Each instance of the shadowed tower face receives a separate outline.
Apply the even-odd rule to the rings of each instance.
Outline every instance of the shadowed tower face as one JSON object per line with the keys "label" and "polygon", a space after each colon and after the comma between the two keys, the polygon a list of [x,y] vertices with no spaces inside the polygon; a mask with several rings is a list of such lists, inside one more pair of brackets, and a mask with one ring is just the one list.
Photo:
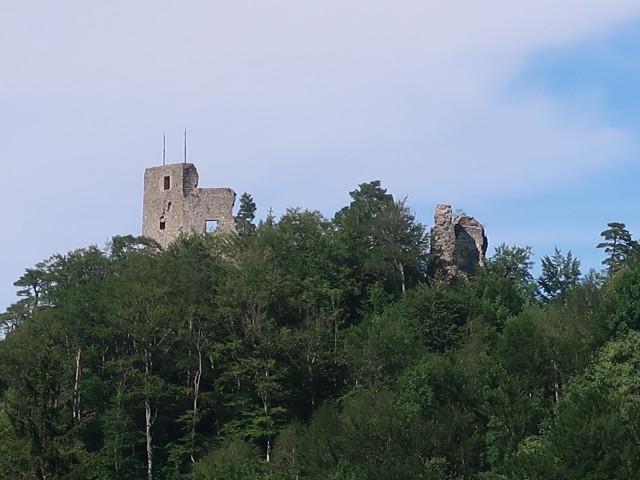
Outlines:
{"label": "shadowed tower face", "polygon": [[145,169],[144,179],[143,220],[142,235],[155,240],[164,248],[182,235],[215,231],[222,232],[235,232],[235,225],[232,212],[236,194],[231,188],[197,188],[199,177],[195,164],[181,163],[149,168]]}

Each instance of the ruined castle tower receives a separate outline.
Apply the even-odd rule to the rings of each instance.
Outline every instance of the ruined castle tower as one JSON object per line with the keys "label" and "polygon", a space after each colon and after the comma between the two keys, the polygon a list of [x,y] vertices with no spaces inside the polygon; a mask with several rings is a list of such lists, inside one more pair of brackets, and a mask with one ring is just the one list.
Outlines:
{"label": "ruined castle tower", "polygon": [[235,232],[235,226],[232,210],[235,200],[236,194],[231,188],[197,188],[199,177],[196,167],[191,163],[179,163],[145,169],[144,182],[143,215],[142,235],[157,241],[163,248],[178,238],[181,234],[204,233],[208,231]]}
{"label": "ruined castle tower", "polygon": [[439,258],[443,262],[446,269],[451,276],[473,274],[477,267],[485,266],[485,258],[488,242],[482,225],[475,218],[465,215],[460,216],[453,219],[451,206],[438,204],[436,208],[431,236],[431,249]]}

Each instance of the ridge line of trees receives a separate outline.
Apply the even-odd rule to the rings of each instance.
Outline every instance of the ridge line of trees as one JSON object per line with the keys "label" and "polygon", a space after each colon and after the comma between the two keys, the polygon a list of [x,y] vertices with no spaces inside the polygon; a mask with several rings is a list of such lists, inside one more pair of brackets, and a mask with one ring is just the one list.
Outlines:
{"label": "ridge line of trees", "polygon": [[250,194],[242,194],[236,220],[238,235],[187,236],[164,250],[146,237],[115,237],[106,248],[88,247],[39,262],[16,281],[19,298],[0,318],[7,335],[0,342],[0,474],[3,478],[74,479],[364,479],[634,478],[640,466],[640,385],[636,371],[640,361],[640,272],[638,247],[623,223],[610,223],[602,234],[606,273],[581,276],[579,259],[558,249],[541,259],[541,276],[532,278],[531,248],[499,245],[485,267],[467,279],[444,277],[444,265],[429,252],[429,236],[403,200],[396,200],[375,180],[350,192],[352,201],[329,220],[317,211],[290,209],[282,216],[255,223],[256,206]]}

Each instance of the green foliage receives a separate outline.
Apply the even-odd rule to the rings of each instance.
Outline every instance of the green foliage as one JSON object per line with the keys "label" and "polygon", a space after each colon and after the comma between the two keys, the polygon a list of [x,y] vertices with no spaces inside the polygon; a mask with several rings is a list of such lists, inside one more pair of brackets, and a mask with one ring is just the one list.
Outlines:
{"label": "green foliage", "polygon": [[534,263],[531,259],[532,251],[531,247],[525,247],[509,246],[504,243],[495,248],[494,255],[487,261],[487,270],[493,275],[507,279],[514,282],[521,290],[525,298],[529,301],[532,297],[535,289],[531,272]]}
{"label": "green foliage", "polygon": [[238,213],[234,218],[235,220],[236,230],[240,236],[247,236],[255,234],[256,227],[253,221],[255,219],[256,205],[251,195],[245,192],[240,196],[240,205]]}
{"label": "green foliage", "polygon": [[199,461],[194,464],[192,478],[195,480],[216,480],[220,479],[231,480],[255,480],[272,478],[266,474],[266,468],[263,462],[259,461],[259,450],[255,446],[245,442],[240,441],[236,441],[213,450]]}
{"label": "green foliage", "polygon": [[469,324],[470,328],[479,323],[500,333],[508,319],[521,313],[528,300],[527,292],[523,291],[519,285],[513,279],[505,277],[488,268],[480,270],[478,275],[472,277],[470,281],[460,287],[461,294],[470,299],[469,304],[471,309],[470,316],[474,321]]}
{"label": "green foliage", "polygon": [[370,316],[351,331],[348,339],[349,345],[349,363],[356,381],[366,385],[386,384],[423,354],[429,352],[444,352],[459,345],[462,337],[462,328],[469,315],[467,301],[463,293],[453,289],[436,288],[422,285],[408,292],[401,300],[387,308],[383,313]]}
{"label": "green foliage", "polygon": [[561,251],[556,247],[552,257],[544,256],[541,261],[542,272],[538,280],[539,290],[539,294],[545,301],[562,300],[570,289],[574,287],[578,284],[580,275],[580,261],[574,258],[570,250],[566,255],[562,255]]}
{"label": "green foliage", "polygon": [[[7,337],[0,341],[0,476],[4,478],[77,479],[310,479],[633,478],[639,465],[640,400],[637,380],[640,320],[640,273],[634,249],[607,279],[594,273],[577,282],[579,262],[569,253],[543,257],[540,290],[547,302],[534,302],[531,249],[500,245],[486,266],[466,279],[446,284],[429,275],[424,229],[403,201],[397,201],[375,180],[351,192],[352,201],[331,220],[316,211],[293,208],[254,227],[255,203],[245,193],[237,219],[240,235],[185,236],[164,250],[148,239],[131,236],[114,237],[105,250],[91,247],[53,256],[30,269],[16,282],[20,299],[0,317]],[[619,230],[612,238],[618,256],[624,239]]]}
{"label": "green foliage", "polygon": [[600,233],[605,241],[598,244],[596,248],[603,248],[608,257],[603,260],[602,264],[607,266],[609,274],[611,274],[618,270],[628,256],[637,247],[637,242],[633,241],[631,236],[624,223],[612,222],[606,225],[610,228]]}
{"label": "green foliage", "polygon": [[[333,222],[336,229],[335,251],[338,262],[346,267],[351,275],[361,284],[365,292],[373,285],[379,283],[385,292],[396,296],[422,279],[426,268],[426,250],[427,238],[424,227],[418,222],[403,201],[397,201],[381,187],[379,180],[359,185],[359,189],[350,192],[352,203],[336,214]],[[356,309],[365,305],[356,303]]]}
{"label": "green foliage", "polygon": [[607,312],[609,323],[609,327],[616,332],[625,332],[630,329],[636,330],[640,330],[640,269],[623,269],[616,273],[606,286],[606,291],[608,295],[608,307]]}
{"label": "green foliage", "polygon": [[457,368],[456,363],[436,354],[430,354],[401,374],[399,378],[383,389],[355,389],[341,399],[338,404],[325,405],[316,412],[307,430],[302,433],[299,441],[301,478],[409,479],[414,478],[463,478],[482,465],[482,419],[469,406],[469,400],[474,394],[464,386],[469,379]]}
{"label": "green foliage", "polygon": [[[28,444],[29,459],[21,459],[18,451],[17,461],[28,465],[27,471],[37,478],[84,478],[86,465],[68,405],[72,397],[71,388],[64,380],[68,365],[63,342],[59,331],[49,316],[41,313],[36,321],[30,322],[11,334],[1,345],[0,355],[2,359],[2,377],[14,379],[3,400],[3,412],[11,423],[12,429],[6,438],[18,446]],[[38,345],[34,344],[33,338],[38,338]]]}
{"label": "green foliage", "polygon": [[3,478],[10,478],[21,479],[32,478],[29,472],[33,460],[30,455],[30,448],[28,440],[17,432],[11,423],[6,411],[6,407],[4,402],[0,402],[0,476]]}
{"label": "green foliage", "polygon": [[535,439],[535,447],[531,449],[532,439],[506,464],[506,471],[517,478],[536,478],[601,479],[625,479],[634,477],[640,466],[640,455],[639,438],[640,426],[638,384],[636,372],[639,365],[640,339],[638,332],[632,332],[618,340],[607,344],[601,351],[600,356],[583,377],[576,378],[568,385],[565,396],[558,406],[556,417],[550,422],[546,432]]}

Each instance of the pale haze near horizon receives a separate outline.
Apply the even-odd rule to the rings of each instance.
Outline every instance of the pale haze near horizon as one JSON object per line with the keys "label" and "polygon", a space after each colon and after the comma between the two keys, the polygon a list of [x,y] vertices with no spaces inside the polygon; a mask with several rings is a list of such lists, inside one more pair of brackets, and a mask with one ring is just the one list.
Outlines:
{"label": "pale haze near horizon", "polygon": [[319,210],[329,217],[349,201],[348,191],[377,178],[397,198],[405,198],[419,220],[430,227],[435,203],[449,203],[484,222],[492,249],[499,243],[531,245],[538,256],[552,253],[554,245],[583,259],[583,271],[599,265],[603,253],[594,249],[608,221],[621,221],[640,234],[636,211],[640,196],[636,191],[639,121],[618,96],[640,73],[640,54],[627,43],[640,41],[632,33],[640,19],[640,3],[628,1],[509,2],[505,1],[470,2],[310,2],[288,1],[256,2],[110,2],[100,5],[76,1],[7,1],[0,8],[0,82],[2,161],[4,173],[0,270],[0,308],[16,300],[12,283],[29,267],[51,255],[95,244],[102,247],[114,235],[141,234],[143,169],[162,163],[162,135],[167,132],[167,162],[183,161],[183,130],[188,129],[188,160],[198,166],[202,187],[227,187],[254,195],[262,219],[270,207],[280,216],[288,206]]}

